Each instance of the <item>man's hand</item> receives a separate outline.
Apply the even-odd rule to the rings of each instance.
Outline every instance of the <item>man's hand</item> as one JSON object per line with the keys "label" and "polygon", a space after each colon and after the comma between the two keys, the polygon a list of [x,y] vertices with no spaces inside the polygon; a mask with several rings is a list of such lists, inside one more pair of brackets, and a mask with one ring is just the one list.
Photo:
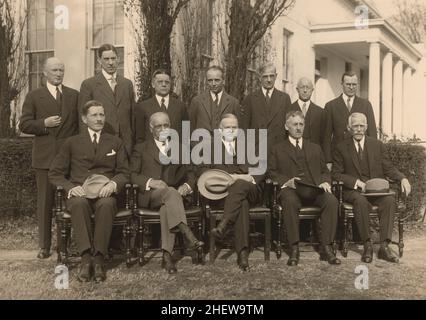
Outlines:
{"label": "man's hand", "polygon": [[231,174],[231,176],[232,176],[234,180],[238,180],[238,179],[246,181],[250,183],[253,183],[253,177],[251,175],[247,174]]}
{"label": "man's hand", "polygon": [[361,189],[361,192],[365,192],[366,184],[360,180],[358,178],[355,184],[355,189],[357,190]]}
{"label": "man's hand", "polygon": [[288,187],[292,189],[296,189],[295,182],[295,180],[301,180],[300,178],[296,177],[293,178],[287,181],[284,185],[284,187]]}
{"label": "man's hand", "polygon": [[331,172],[332,168],[332,163],[327,163],[327,167],[330,172]]}
{"label": "man's hand", "polygon": [[184,184],[180,186],[177,191],[178,191],[181,196],[184,197],[191,193],[191,189],[189,188],[187,184]]}
{"label": "man's hand", "polygon": [[329,183],[328,182],[324,182],[318,186],[321,188],[326,192],[331,193],[332,193],[331,187]]}
{"label": "man's hand", "polygon": [[61,117],[59,116],[51,116],[47,118],[45,118],[44,123],[45,127],[47,128],[56,127],[60,125],[61,123]]}
{"label": "man's hand", "polygon": [[108,182],[104,187],[103,186],[99,193],[99,197],[102,198],[110,197],[115,190],[115,186],[112,182]]}
{"label": "man's hand", "polygon": [[408,179],[405,178],[401,180],[401,189],[403,193],[407,196],[411,193],[411,186],[408,180]]}
{"label": "man's hand", "polygon": [[84,188],[83,190],[82,186],[77,186],[73,188],[71,188],[69,193],[70,197],[85,197],[86,194],[85,193]]}
{"label": "man's hand", "polygon": [[149,186],[152,189],[163,189],[168,187],[168,186],[164,181],[160,180],[154,180],[154,179],[150,181]]}

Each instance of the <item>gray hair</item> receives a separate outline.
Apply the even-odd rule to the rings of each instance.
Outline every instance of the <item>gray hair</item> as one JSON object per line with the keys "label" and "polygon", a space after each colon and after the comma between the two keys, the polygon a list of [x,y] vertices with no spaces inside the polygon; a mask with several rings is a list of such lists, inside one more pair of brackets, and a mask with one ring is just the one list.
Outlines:
{"label": "gray hair", "polygon": [[350,127],[352,123],[352,119],[358,118],[363,119],[366,125],[368,125],[367,120],[367,118],[365,114],[357,112],[353,113],[349,116],[348,121],[348,126]]}
{"label": "gray hair", "polygon": [[151,128],[153,127],[153,123],[156,118],[162,115],[166,117],[168,120],[170,124],[170,119],[167,113],[163,112],[159,111],[161,112],[157,112],[151,115],[149,119],[149,124]]}
{"label": "gray hair", "polygon": [[276,68],[275,64],[271,62],[268,62],[263,64],[259,67],[258,72],[258,74],[261,76],[267,68],[271,67],[272,68],[275,70],[275,74],[276,72]]}

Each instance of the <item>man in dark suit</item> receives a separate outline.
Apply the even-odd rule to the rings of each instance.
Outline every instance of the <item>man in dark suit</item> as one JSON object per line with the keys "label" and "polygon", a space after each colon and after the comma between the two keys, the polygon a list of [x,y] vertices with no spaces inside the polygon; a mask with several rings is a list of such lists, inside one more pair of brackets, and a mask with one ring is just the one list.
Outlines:
{"label": "man in dark suit", "polygon": [[[114,217],[117,212],[116,200],[112,193],[118,193],[129,180],[128,158],[122,140],[115,136],[104,132],[105,115],[103,105],[97,101],[88,101],[82,109],[82,120],[88,127],[86,131],[66,140],[60,151],[52,163],[49,172],[49,179],[54,185],[63,187],[67,196],[67,208],[70,213],[77,246],[82,258],[78,279],[83,282],[90,281],[92,274],[92,265],[94,270],[94,278],[97,282],[105,280],[104,257],[107,254]],[[87,178],[94,174],[105,176],[108,181],[99,191],[95,197],[89,196],[88,191],[82,187]],[[94,211],[95,218],[94,232],[92,232],[91,217]],[[92,255],[94,260],[94,267],[92,263]]]}
{"label": "man in dark suit", "polygon": [[[131,154],[134,136],[134,121],[133,117],[134,99],[134,95],[133,86],[131,81],[117,74],[117,69],[119,61],[116,48],[109,44],[104,44],[98,48],[98,61],[101,66],[102,70],[96,75],[83,81],[80,88],[79,101],[80,114],[85,103],[91,100],[96,100],[101,102],[104,106],[106,119],[104,131],[117,136],[121,138],[129,155]],[[80,122],[80,132],[85,132],[86,126]]]}
{"label": "man in dark suit", "polygon": [[330,170],[333,158],[332,154],[334,149],[337,144],[345,139],[350,137],[350,134],[347,129],[347,121],[350,114],[357,112],[365,114],[369,125],[366,133],[370,137],[377,138],[377,132],[375,119],[373,109],[371,103],[367,100],[356,96],[358,84],[358,78],[356,74],[352,72],[345,72],[342,76],[342,85],[343,93],[338,97],[328,102],[325,106],[325,111],[326,123],[324,135],[324,144],[323,144],[327,165]]}
{"label": "man in dark suit", "polygon": [[[161,228],[161,239],[163,254],[162,267],[166,269],[169,273],[176,273],[177,269],[173,261],[171,255],[174,245],[176,232],[182,232],[189,242],[191,249],[198,249],[205,244],[201,241],[197,240],[187,224],[186,216],[183,202],[183,198],[191,193],[194,188],[195,180],[194,173],[191,166],[182,164],[181,159],[177,158],[169,164],[165,161],[168,157],[168,153],[171,143],[167,138],[167,132],[170,127],[170,121],[168,115],[163,112],[158,112],[151,115],[149,123],[152,137],[144,142],[136,145],[131,158],[131,181],[139,186],[140,194],[139,192],[138,203],[141,207],[147,207],[155,210],[159,209]],[[173,149],[170,155],[173,158]],[[179,144],[176,144],[181,151]]]}
{"label": "man in dark suit", "polygon": [[189,109],[189,114],[191,126],[191,131],[201,128],[208,130],[212,136],[214,129],[219,127],[220,120],[223,114],[230,113],[240,117],[241,109],[239,101],[235,98],[231,96],[224,91],[224,73],[222,68],[218,66],[212,66],[207,69],[206,76],[208,89],[207,91],[196,96],[192,100]]}
{"label": "man in dark suit", "polygon": [[[268,170],[270,178],[279,183],[281,189],[279,200],[283,208],[284,223],[287,231],[291,252],[287,264],[292,267],[299,263],[299,211],[302,205],[313,205],[321,208],[321,241],[322,250],[320,260],[326,260],[330,264],[337,265],[341,263],[333,252],[331,244],[334,240],[337,224],[338,202],[331,190],[331,178],[325,162],[323,153],[320,147],[303,138],[304,120],[303,113],[299,111],[292,111],[287,114],[286,127],[289,133],[289,138],[274,146],[268,161]],[[310,185],[316,186],[322,190],[316,195],[303,195],[297,192],[295,180],[301,180]]]}
{"label": "man in dark suit", "polygon": [[48,180],[48,170],[53,159],[66,138],[78,133],[78,91],[67,87],[62,84],[64,73],[64,65],[58,58],[48,58],[45,63],[43,72],[47,80],[46,86],[33,90],[27,95],[22,108],[22,115],[20,121],[20,129],[23,133],[35,135],[33,143],[32,158],[32,166],[35,170],[37,189],[37,215],[38,221],[39,243],[40,250],[37,257],[41,259],[46,258],[50,255],[53,196],[53,190],[51,185]]}
{"label": "man in dark suit", "polygon": [[286,113],[288,112],[291,104],[290,98],[288,94],[279,90],[274,87],[277,75],[275,66],[271,63],[267,63],[259,68],[259,78],[261,85],[260,89],[248,95],[243,102],[243,123],[242,127],[245,129],[267,129],[268,139],[268,156],[272,146],[285,139],[286,135],[284,126]]}
{"label": "man in dark suit", "polygon": [[366,135],[368,123],[367,117],[362,113],[353,113],[349,116],[348,125],[348,129],[351,133],[352,137],[338,144],[335,150],[333,166],[333,178],[344,183],[343,199],[353,204],[354,215],[361,238],[364,243],[364,251],[361,260],[366,263],[370,263],[373,258],[373,247],[371,242],[369,213],[371,210],[371,204],[378,206],[380,222],[380,240],[381,244],[378,254],[378,258],[391,262],[398,262],[398,258],[393,253],[388,246],[392,238],[395,208],[395,200],[394,195],[390,195],[367,197],[362,194],[365,190],[366,184],[365,182],[374,178],[383,178],[387,177],[401,182],[401,189],[408,195],[411,191],[411,187],[408,181],[403,174],[396,169],[386,157],[385,151],[383,143]]}
{"label": "man in dark suit", "polygon": [[163,69],[158,69],[153,73],[152,82],[152,86],[156,92],[153,97],[137,104],[135,108],[135,120],[136,142],[140,143],[153,138],[149,127],[149,120],[152,114],[160,111],[168,113],[171,124],[171,128],[177,131],[180,137],[182,133],[182,121],[189,120],[186,105],[182,102],[174,98],[170,95],[171,83],[171,78],[169,73]]}
{"label": "man in dark suit", "polygon": [[247,271],[249,267],[248,259],[249,255],[249,207],[257,204],[260,200],[261,191],[260,184],[264,179],[264,175],[250,175],[248,162],[241,164],[237,163],[239,151],[237,146],[238,120],[236,116],[232,114],[224,114],[219,127],[221,135],[221,148],[222,160],[219,164],[214,162],[214,148],[211,152],[212,158],[209,164],[203,164],[199,166],[197,175],[198,177],[207,170],[213,169],[217,169],[225,171],[231,174],[234,180],[227,190],[228,194],[224,200],[224,216],[216,228],[212,230],[213,235],[218,239],[222,239],[226,232],[226,229],[231,225],[235,225],[235,249],[238,255],[237,263],[243,271]]}
{"label": "man in dark suit", "polygon": [[305,125],[304,129],[303,138],[308,140],[311,142],[322,146],[323,142],[323,138],[325,126],[325,113],[323,109],[312,102],[311,99],[312,93],[314,89],[312,81],[307,78],[302,77],[298,82],[297,88],[299,99],[290,106],[289,111],[301,111],[305,118]]}

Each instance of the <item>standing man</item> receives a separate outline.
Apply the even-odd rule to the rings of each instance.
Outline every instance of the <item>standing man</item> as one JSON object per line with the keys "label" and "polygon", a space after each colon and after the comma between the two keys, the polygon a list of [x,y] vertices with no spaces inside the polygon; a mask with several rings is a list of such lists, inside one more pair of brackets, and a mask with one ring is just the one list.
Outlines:
{"label": "standing man", "polygon": [[361,258],[362,262],[368,263],[372,262],[373,256],[373,246],[371,241],[370,226],[370,218],[369,214],[372,204],[378,206],[380,222],[380,248],[378,254],[378,258],[391,262],[398,263],[398,259],[387,245],[391,242],[396,207],[394,195],[385,195],[381,196],[367,197],[363,194],[366,190],[366,182],[371,179],[388,177],[394,180],[401,182],[401,190],[408,196],[411,191],[411,187],[406,177],[393,166],[386,156],[384,146],[382,142],[365,135],[368,130],[368,120],[364,113],[353,113],[349,116],[348,125],[348,129],[353,136],[339,143],[335,149],[332,175],[334,179],[344,183],[343,200],[353,204],[354,215],[361,238],[364,243],[364,251]]}
{"label": "standing man", "polygon": [[[302,205],[313,205],[321,208],[321,239],[320,239],[322,250],[320,258],[333,265],[340,265],[340,261],[333,252],[332,247],[336,232],[338,209],[338,201],[332,193],[331,188],[331,178],[325,162],[323,152],[319,146],[303,138],[304,122],[303,112],[298,111],[288,112],[285,126],[289,133],[289,137],[275,146],[268,160],[269,177],[282,186],[279,198],[283,211],[284,224],[286,228],[291,251],[287,265],[296,266],[299,261],[299,211]],[[301,180],[310,185],[316,186],[320,189],[317,194],[303,196],[297,192],[296,180]]]}
{"label": "standing man", "polygon": [[[157,112],[150,116],[149,123],[152,137],[145,140],[145,142],[137,144],[131,158],[131,181],[139,186],[140,191],[137,199],[139,206],[156,210],[159,209],[161,228],[161,242],[163,253],[162,267],[170,274],[178,272],[176,266],[172,259],[172,254],[175,242],[175,237],[177,232],[181,232],[190,243],[190,249],[196,250],[202,247],[204,243],[196,238],[187,224],[186,215],[183,202],[183,198],[193,192],[195,181],[194,173],[191,165],[186,165],[182,164],[181,159],[172,159],[172,163],[168,164],[162,162],[162,157],[167,158],[170,147],[167,137],[167,132],[170,127],[170,119],[166,112]],[[170,155],[173,157],[173,150]]]}
{"label": "standing man", "polygon": [[[88,101],[81,111],[83,124],[87,125],[87,129],[79,134],[66,140],[60,151],[52,163],[49,173],[49,179],[54,185],[63,187],[67,196],[66,204],[71,216],[71,220],[78,249],[81,255],[81,264],[78,279],[83,282],[89,282],[93,276],[96,282],[104,281],[106,277],[104,266],[104,258],[107,254],[114,218],[117,212],[116,198],[114,197],[129,180],[128,158],[122,141],[118,137],[104,132],[105,116],[104,109],[101,102],[96,101]],[[83,187],[94,175],[99,175],[105,180],[103,186],[95,190]],[[92,232],[92,224],[91,217],[94,213],[94,232]]]}
{"label": "standing man", "polygon": [[32,165],[35,170],[37,189],[37,215],[38,221],[39,243],[40,250],[37,256],[40,260],[50,256],[53,195],[53,190],[51,185],[48,180],[48,170],[53,159],[59,150],[65,139],[78,133],[78,91],[67,87],[62,84],[65,70],[64,65],[59,59],[52,57],[45,61],[43,73],[47,80],[46,86],[34,90],[27,94],[22,109],[22,115],[20,121],[20,129],[23,133],[35,135],[33,142],[32,159]]}
{"label": "standing man", "polygon": [[324,151],[328,168],[331,169],[333,159],[332,155],[334,149],[338,143],[350,137],[347,124],[349,115],[356,112],[363,113],[366,117],[369,125],[366,134],[370,137],[377,139],[377,132],[375,119],[373,109],[371,103],[367,100],[356,96],[358,84],[358,76],[353,72],[345,72],[342,76],[342,85],[343,93],[338,97],[328,102],[325,106],[326,125],[324,135]]}
{"label": "standing man", "polygon": [[313,143],[322,146],[325,126],[325,113],[323,109],[312,102],[311,98],[314,88],[312,81],[307,78],[303,77],[298,81],[296,89],[298,90],[299,99],[292,104],[289,111],[298,111],[302,112],[305,118],[305,123],[303,135],[303,138],[308,140]]}
{"label": "standing man", "polygon": [[279,90],[274,87],[277,75],[275,66],[271,63],[266,63],[260,67],[258,74],[262,88],[248,95],[243,102],[244,117],[243,124],[243,129],[267,129],[268,137],[268,156],[272,146],[283,140],[286,136],[284,127],[286,114],[290,108],[291,102],[290,98],[288,94]]}
{"label": "standing man", "polygon": [[[80,116],[82,109],[87,102],[91,100],[97,100],[103,104],[106,118],[104,131],[117,136],[123,140],[128,155],[130,155],[132,150],[134,135],[133,111],[134,105],[134,95],[133,86],[131,81],[117,74],[117,70],[119,62],[116,48],[110,44],[104,44],[98,48],[98,62],[101,66],[102,71],[93,77],[87,79],[82,82],[80,91],[79,100]],[[80,122],[80,132],[85,132],[86,126]]]}
{"label": "standing man", "polygon": [[171,123],[171,128],[177,131],[180,138],[182,135],[182,121],[189,120],[186,105],[182,102],[174,98],[170,95],[171,85],[171,78],[169,73],[164,69],[158,69],[153,73],[152,80],[152,87],[154,88],[155,94],[152,98],[148,99],[137,104],[135,108],[135,120],[136,142],[139,143],[143,142],[148,139],[152,139],[152,135],[150,130],[149,121],[151,115],[157,112],[164,112],[168,114]]}
{"label": "standing man", "polygon": [[206,74],[208,90],[207,91],[196,96],[192,99],[189,109],[189,115],[191,123],[191,131],[200,128],[207,129],[213,136],[213,130],[219,127],[220,120],[223,114],[230,113],[240,117],[241,108],[238,100],[228,94],[224,90],[224,72],[222,68],[218,66],[210,66],[207,70]]}

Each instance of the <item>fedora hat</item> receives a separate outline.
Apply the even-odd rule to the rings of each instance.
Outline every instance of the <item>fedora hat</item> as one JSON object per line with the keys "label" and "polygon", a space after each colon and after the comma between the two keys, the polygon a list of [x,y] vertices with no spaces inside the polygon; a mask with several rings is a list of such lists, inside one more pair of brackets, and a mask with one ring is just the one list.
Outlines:
{"label": "fedora hat", "polygon": [[103,175],[98,174],[94,174],[87,177],[82,186],[84,190],[86,195],[85,197],[89,199],[94,199],[99,197],[99,193],[103,186],[104,187],[110,180],[110,179]]}
{"label": "fedora hat", "polygon": [[375,178],[367,181],[366,180],[365,192],[364,196],[376,196],[391,195],[395,192],[391,192],[389,186],[389,182],[385,179],[379,178]]}
{"label": "fedora hat", "polygon": [[307,199],[312,199],[323,193],[324,191],[323,189],[313,184],[307,182],[303,180],[295,180],[296,192],[300,197]]}
{"label": "fedora hat", "polygon": [[210,200],[219,200],[225,198],[228,194],[227,190],[230,182],[234,180],[232,176],[227,172],[222,170],[216,169],[211,169],[204,172],[199,178],[197,183],[198,189],[201,195],[206,198]]}

